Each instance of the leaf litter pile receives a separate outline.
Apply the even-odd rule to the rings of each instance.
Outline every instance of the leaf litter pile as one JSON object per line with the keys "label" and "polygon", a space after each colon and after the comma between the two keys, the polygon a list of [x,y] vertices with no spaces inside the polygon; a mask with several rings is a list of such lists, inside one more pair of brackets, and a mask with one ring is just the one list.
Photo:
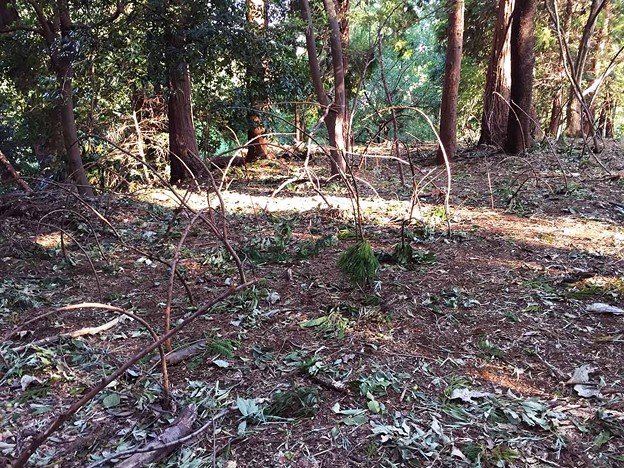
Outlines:
{"label": "leaf litter pile", "polygon": [[[445,172],[415,155],[414,184],[400,185],[395,166],[368,160],[358,171],[363,240],[356,226],[348,191],[336,180],[316,187],[301,181],[301,161],[271,160],[229,175],[223,195],[229,244],[252,283],[209,308],[172,338],[167,370],[171,398],[163,397],[163,370],[156,351],[138,359],[43,441],[28,461],[34,466],[143,466],[142,456],[158,451],[159,466],[293,466],[624,466],[624,150],[618,143],[609,143],[597,162],[579,147],[563,148],[556,159],[548,148],[519,159],[485,150],[465,151],[454,165],[448,224],[444,208]],[[208,208],[215,196],[179,189],[185,207],[166,189],[102,196],[88,204],[63,191],[0,196],[0,405],[0,462],[10,462],[90,389],[164,334],[167,309],[173,329],[241,280],[231,251],[191,211],[203,210],[216,226],[221,224],[220,212]],[[127,313],[86,306],[55,312],[58,308],[84,303],[104,303]],[[344,259],[348,250],[361,256]],[[177,272],[170,287],[174,262]]]}

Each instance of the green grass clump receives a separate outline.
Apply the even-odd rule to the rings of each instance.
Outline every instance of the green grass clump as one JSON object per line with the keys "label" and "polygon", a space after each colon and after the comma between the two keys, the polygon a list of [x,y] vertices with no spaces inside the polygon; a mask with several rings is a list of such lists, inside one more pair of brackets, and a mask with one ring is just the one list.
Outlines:
{"label": "green grass clump", "polygon": [[361,286],[370,283],[377,278],[377,274],[379,267],[379,263],[374,253],[370,244],[367,240],[361,240],[347,249],[344,253],[341,254],[338,260],[338,268],[354,283]]}

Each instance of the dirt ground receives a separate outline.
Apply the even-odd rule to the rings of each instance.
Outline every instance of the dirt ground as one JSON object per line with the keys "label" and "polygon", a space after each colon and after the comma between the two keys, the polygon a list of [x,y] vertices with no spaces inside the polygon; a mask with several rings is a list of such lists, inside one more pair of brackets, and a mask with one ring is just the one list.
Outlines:
{"label": "dirt ground", "polygon": [[[544,145],[524,156],[512,157],[484,148],[463,151],[454,164],[448,214],[444,208],[447,183],[444,169],[431,165],[430,147],[412,153],[413,167],[404,166],[404,185],[392,160],[367,158],[354,170],[360,201],[363,233],[380,260],[378,275],[367,284],[354,285],[337,265],[338,257],[357,241],[350,191],[338,180],[315,184],[327,176],[320,157],[305,170],[303,161],[276,159],[228,172],[223,188],[228,242],[240,259],[247,279],[256,283],[215,305],[172,338],[175,350],[196,344],[194,355],[168,366],[172,403],[163,402],[162,372],[154,353],[139,360],[69,419],[29,460],[35,466],[112,466],[172,425],[180,411],[192,404],[196,412],[195,435],[164,458],[158,466],[223,467],[463,466],[624,467],[624,147],[609,141],[602,152],[593,156],[580,145]],[[104,194],[86,203],[62,187],[29,195],[10,193],[0,196],[0,462],[8,462],[87,391],[154,340],[139,321],[87,306],[62,313],[42,315],[67,305],[96,302],[114,305],[136,315],[162,336],[168,303],[174,328],[197,309],[242,280],[231,254],[208,225],[221,229],[222,219],[214,192],[176,190],[187,208],[168,189],[141,189],[129,194]],[[109,323],[110,329],[74,338],[70,332]],[[168,299],[171,263],[178,257],[178,274]],[[203,211],[205,221],[194,217],[190,209]],[[396,247],[408,245],[408,255],[400,256]]]}

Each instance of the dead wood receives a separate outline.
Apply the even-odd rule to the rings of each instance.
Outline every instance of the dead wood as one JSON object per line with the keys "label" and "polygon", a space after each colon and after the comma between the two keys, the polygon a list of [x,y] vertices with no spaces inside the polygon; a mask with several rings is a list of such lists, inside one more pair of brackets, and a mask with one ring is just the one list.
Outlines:
{"label": "dead wood", "polygon": [[23,180],[10,162],[0,150],[0,161],[5,167],[9,173],[20,187],[26,192],[33,192],[32,188]]}
{"label": "dead wood", "polygon": [[[170,443],[178,441],[191,433],[191,428],[197,417],[197,409],[192,405],[185,408],[171,426],[166,429],[158,437],[139,449],[142,453],[136,453],[122,462],[116,465],[116,468],[138,468],[158,461],[164,458],[172,452],[177,446]],[[150,450],[145,452],[142,450]]]}
{"label": "dead wood", "polygon": [[12,351],[18,353],[30,348],[40,346],[44,346],[51,343],[57,342],[65,338],[77,338],[82,336],[95,335],[104,331],[111,329],[119,323],[120,317],[118,317],[97,327],[87,327],[67,333],[63,333],[48,337],[20,346],[12,348]]}
{"label": "dead wood", "polygon": [[[205,348],[207,340],[201,340],[183,348],[167,353],[165,357],[165,361],[169,364],[174,365],[193,357],[202,352]],[[152,360],[155,362],[159,362],[161,359],[157,356]]]}

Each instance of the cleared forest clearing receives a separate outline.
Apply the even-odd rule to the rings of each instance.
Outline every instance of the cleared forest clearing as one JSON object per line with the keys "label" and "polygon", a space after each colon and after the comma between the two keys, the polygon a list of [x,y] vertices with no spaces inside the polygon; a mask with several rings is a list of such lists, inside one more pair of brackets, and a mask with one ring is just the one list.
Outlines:
{"label": "cleared forest clearing", "polygon": [[[161,462],[163,466],[619,466],[624,463],[624,364],[621,359],[624,343],[624,167],[621,144],[611,142],[599,157],[609,174],[578,147],[559,151],[559,163],[548,147],[524,157],[511,157],[485,150],[461,152],[454,165],[448,229],[444,207],[445,172],[416,157],[414,166],[427,177],[410,222],[404,222],[412,191],[394,178],[394,163],[369,161],[359,172],[363,229],[381,264],[377,281],[355,288],[337,267],[337,258],[355,241],[350,196],[340,182],[319,185],[321,195],[295,177],[301,169],[298,161],[264,161],[234,173],[222,195],[226,211],[228,239],[253,284],[218,303],[171,339],[174,350],[192,345],[190,357],[168,366],[172,406],[163,405],[162,374],[155,353],[139,360],[70,418],[30,459],[36,466],[109,466],[136,450],[172,423],[182,407],[194,405],[198,433]],[[5,337],[26,321],[63,306],[102,301],[143,319],[162,337],[165,310],[170,308],[172,328],[238,281],[237,268],[226,248],[200,221],[188,228],[195,215],[166,190],[147,190],[128,195],[103,195],[85,205],[69,191],[59,190],[0,197],[0,319]],[[0,452],[6,461],[29,445],[33,437],[104,377],[153,341],[145,327],[135,320],[85,307],[65,313],[51,314],[27,325],[1,344],[0,399],[4,412],[0,428]],[[178,191],[192,210],[207,209],[207,193]],[[111,328],[80,337],[61,335],[105,324]],[[177,263],[177,275],[168,300],[171,263]],[[399,256],[396,245],[410,245],[409,255]],[[220,212],[206,210],[219,226]]]}

